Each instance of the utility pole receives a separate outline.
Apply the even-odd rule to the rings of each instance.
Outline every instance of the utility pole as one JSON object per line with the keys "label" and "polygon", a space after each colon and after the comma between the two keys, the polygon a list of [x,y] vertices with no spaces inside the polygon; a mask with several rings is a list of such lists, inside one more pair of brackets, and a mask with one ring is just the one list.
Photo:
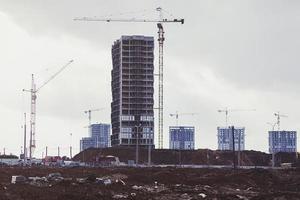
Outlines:
{"label": "utility pole", "polygon": [[152,149],[151,140],[151,132],[149,127],[148,138],[148,166],[151,166],[151,147]]}
{"label": "utility pole", "polygon": [[46,156],[48,156],[48,146],[46,146],[45,155]]}
{"label": "utility pole", "polygon": [[241,134],[239,130],[238,133],[238,167],[242,166],[241,165],[241,154],[240,145],[241,141],[240,138],[241,140],[241,135],[239,134]]}
{"label": "utility pole", "polygon": [[[275,166],[275,159],[274,146],[273,148],[274,144],[274,141],[272,141],[272,168],[276,167]],[[272,128],[272,133],[274,131],[275,127],[275,126],[277,123],[278,122],[273,123],[267,122],[267,124],[269,124]],[[271,138],[272,140],[272,138],[269,134],[269,140]]]}
{"label": "utility pole", "polygon": [[235,135],[234,130],[235,132],[234,126],[231,126],[230,128],[229,126],[229,130],[231,128],[232,136],[232,144],[233,158],[233,169],[236,169],[236,163],[235,148],[235,136],[234,138]]}
{"label": "utility pole", "polygon": [[26,143],[27,145],[26,140],[26,113],[24,113],[24,152],[23,150],[24,154],[24,164],[26,162],[27,158],[27,154]]}
{"label": "utility pole", "polygon": [[72,133],[70,133],[71,140],[70,138],[71,141],[70,142],[70,159],[72,159]]}
{"label": "utility pole", "polygon": [[141,126],[141,124],[138,125],[140,126],[135,126],[136,128],[136,167],[138,167],[139,157],[139,130]]}
{"label": "utility pole", "polygon": [[60,148],[59,145],[57,151],[58,149],[58,158],[60,155]]}

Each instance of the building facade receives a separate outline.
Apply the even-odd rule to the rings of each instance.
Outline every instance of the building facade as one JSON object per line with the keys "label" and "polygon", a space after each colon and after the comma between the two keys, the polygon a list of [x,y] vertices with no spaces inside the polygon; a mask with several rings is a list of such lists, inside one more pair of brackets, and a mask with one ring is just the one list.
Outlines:
{"label": "building facade", "polygon": [[295,131],[269,131],[269,151],[270,153],[285,152],[296,152],[297,150],[297,132]]}
{"label": "building facade", "polygon": [[108,124],[104,124],[101,123],[97,124],[91,124],[89,128],[89,137],[85,137],[80,140],[80,151],[82,151],[89,148],[105,148],[110,146],[110,125]]}
{"label": "building facade", "polygon": [[[230,127],[219,127],[217,128],[218,146],[218,150],[233,150],[233,145],[232,128]],[[234,127],[234,138],[235,150],[245,150],[245,127]]]}
{"label": "building facade", "polygon": [[125,146],[132,146],[137,144],[143,146],[154,145],[154,109],[153,111],[154,101],[153,97],[154,91],[154,39],[153,37],[141,36],[123,36],[112,45],[112,62],[113,68],[111,72],[112,79],[111,86],[112,92],[111,115],[112,130],[111,141],[112,146],[124,145]]}
{"label": "building facade", "polygon": [[189,150],[194,149],[195,133],[195,128],[190,126],[173,126],[169,127],[169,148],[172,149],[176,149]]}

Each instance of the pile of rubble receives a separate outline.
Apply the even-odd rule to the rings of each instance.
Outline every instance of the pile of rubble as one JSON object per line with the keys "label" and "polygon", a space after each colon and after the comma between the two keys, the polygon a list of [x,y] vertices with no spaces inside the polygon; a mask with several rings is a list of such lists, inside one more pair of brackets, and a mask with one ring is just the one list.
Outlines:
{"label": "pile of rubble", "polygon": [[[287,200],[300,199],[300,171],[296,169],[276,170],[266,170],[258,169],[246,170],[214,169],[195,169],[173,168],[73,168],[69,169],[63,168],[58,169],[37,167],[38,168],[8,168],[0,168],[0,199],[11,200],[29,200],[33,199],[48,200],[55,200],[59,199],[72,200],[116,199],[149,200],[173,200],[177,199],[190,200],[194,199],[233,200],[247,200],[276,199]],[[22,174],[22,176],[15,176],[15,174]]]}
{"label": "pile of rubble", "polygon": [[37,176],[33,177],[27,177],[20,175],[16,175],[12,176],[11,181],[12,184],[28,184],[33,186],[42,187],[51,187],[53,184],[63,182],[68,182],[74,185],[89,183],[93,183],[108,186],[106,185],[117,184],[126,185],[124,181],[121,179],[126,179],[127,177],[126,175],[118,174],[114,174],[110,176],[98,177],[97,177],[93,174],[91,174],[85,177],[81,178],[65,178],[61,175],[62,174],[57,172],[55,173],[51,173],[46,176],[40,177]]}

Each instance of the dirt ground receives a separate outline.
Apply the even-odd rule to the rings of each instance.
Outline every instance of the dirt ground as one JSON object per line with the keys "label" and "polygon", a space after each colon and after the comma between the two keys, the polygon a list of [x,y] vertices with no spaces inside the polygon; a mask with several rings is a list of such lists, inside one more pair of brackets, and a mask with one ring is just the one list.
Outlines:
{"label": "dirt ground", "polygon": [[[152,150],[152,163],[157,165],[166,164],[185,164],[189,165],[193,164],[200,165],[232,165],[233,155],[232,151],[215,151],[207,149],[187,150],[156,149]],[[98,158],[96,157],[111,155],[115,156],[119,158],[121,162],[128,163],[128,160],[135,160],[136,152],[136,148],[122,147],[115,147],[111,148],[103,148],[105,149],[94,148],[88,149],[77,154],[73,159],[76,161],[82,161],[92,163]],[[271,161],[272,155],[263,152],[255,151],[241,151],[240,155],[241,161],[241,165],[252,166],[271,166]],[[280,163],[289,162],[296,162],[295,157],[295,153],[285,153],[281,152],[276,154],[275,161],[277,167]],[[148,160],[148,149],[140,148],[139,151],[139,164],[147,164]],[[237,151],[236,156],[237,158]]]}
{"label": "dirt ground", "polygon": [[[62,168],[37,168],[5,167],[0,169],[0,200],[27,200],[31,199],[48,200],[85,200],[108,199],[134,199],[138,200],[147,199],[181,199],[185,200],[192,199],[226,199],[231,200],[240,199],[244,200],[249,199],[257,200],[268,199],[287,200],[300,199],[300,170],[296,169],[276,170],[265,170],[259,169],[234,171],[230,169],[191,169],[169,168],[74,168],[70,169]],[[30,177],[35,176],[42,177],[54,172],[59,172],[65,180],[53,181],[49,181],[46,183],[38,184],[30,182],[14,184],[11,184],[11,175],[22,175],[26,177]],[[103,177],[112,181],[107,185],[95,182],[95,177]],[[76,178],[85,178],[90,177],[83,182],[78,181]]]}

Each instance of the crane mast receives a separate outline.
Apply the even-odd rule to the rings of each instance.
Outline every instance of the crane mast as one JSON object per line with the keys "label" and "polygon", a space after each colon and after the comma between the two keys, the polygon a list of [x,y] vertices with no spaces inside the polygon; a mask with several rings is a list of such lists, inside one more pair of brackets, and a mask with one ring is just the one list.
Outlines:
{"label": "crane mast", "polygon": [[35,147],[36,149],[35,138],[36,120],[36,99],[37,97],[36,92],[37,94],[36,85],[34,80],[34,76],[32,73],[32,77],[31,94],[31,103],[30,126],[30,130],[29,153],[29,157],[31,160]]}
{"label": "crane mast", "polygon": [[91,116],[92,112],[103,110],[105,108],[98,108],[100,109],[95,109],[85,110],[84,113],[87,114],[88,114],[89,126],[90,127],[91,126],[91,122],[92,118]]}
{"label": "crane mast", "polygon": [[176,121],[176,126],[178,126],[178,120],[179,116],[188,115],[197,115],[200,113],[178,113],[177,111],[174,113],[170,113],[170,115],[169,113],[170,117],[175,117]]}
{"label": "crane mast", "polygon": [[279,132],[280,130],[280,122],[281,122],[280,118],[283,117],[289,117],[286,115],[279,114],[281,113],[279,111],[273,114],[276,116],[277,120],[276,125],[277,123],[278,129]]}
{"label": "crane mast", "polygon": [[158,147],[162,149],[163,147],[163,44],[165,39],[164,36],[164,32],[163,27],[161,23],[158,23],[157,26],[159,30],[158,33],[159,51],[159,69],[158,80],[159,84],[158,97],[158,121],[159,119],[158,128]]}
{"label": "crane mast", "polygon": [[37,89],[33,73],[32,75],[31,88],[31,90],[27,90],[23,89],[23,91],[30,92],[31,94],[31,102],[30,121],[30,132],[29,151],[29,158],[32,159],[33,154],[36,147],[36,142],[35,138],[36,134],[36,105],[37,93],[38,91],[52,80],[61,72],[74,61],[72,60],[69,61],[69,62],[62,67],[46,81],[38,88]]}
{"label": "crane mast", "polygon": [[225,122],[227,128],[228,125],[228,118],[229,112],[233,112],[248,111],[256,111],[256,109],[230,109],[226,108],[222,110],[221,109],[216,111],[220,112],[218,113],[224,112],[225,114]]}

